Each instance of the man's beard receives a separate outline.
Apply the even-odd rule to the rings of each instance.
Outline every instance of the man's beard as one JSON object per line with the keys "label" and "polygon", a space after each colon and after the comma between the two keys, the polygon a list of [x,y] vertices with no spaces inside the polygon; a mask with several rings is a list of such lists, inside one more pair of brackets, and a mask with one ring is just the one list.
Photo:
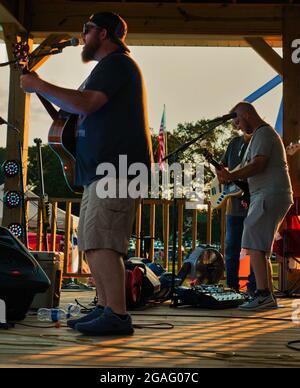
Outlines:
{"label": "man's beard", "polygon": [[94,41],[89,43],[84,46],[81,54],[82,60],[85,64],[86,63],[95,59],[95,55],[99,48],[101,44],[99,39],[95,39]]}

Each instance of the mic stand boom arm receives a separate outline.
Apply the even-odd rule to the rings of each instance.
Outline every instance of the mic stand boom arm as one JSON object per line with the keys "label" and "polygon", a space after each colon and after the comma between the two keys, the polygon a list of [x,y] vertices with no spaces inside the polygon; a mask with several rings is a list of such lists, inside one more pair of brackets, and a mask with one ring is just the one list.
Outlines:
{"label": "mic stand boom arm", "polygon": [[[29,59],[39,58],[42,57],[59,54],[60,53],[62,53],[62,49],[52,49],[51,51],[47,51],[39,54],[33,55],[29,55]],[[14,60],[7,61],[9,62],[0,63],[0,67],[4,67],[10,65],[16,65],[21,61],[18,59],[14,59]]]}

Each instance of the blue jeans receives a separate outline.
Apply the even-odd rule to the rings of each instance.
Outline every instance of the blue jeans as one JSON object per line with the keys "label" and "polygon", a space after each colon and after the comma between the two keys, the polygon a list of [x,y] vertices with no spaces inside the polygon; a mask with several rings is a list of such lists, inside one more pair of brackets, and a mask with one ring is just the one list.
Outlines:
{"label": "blue jeans", "polygon": [[[245,217],[241,216],[226,215],[226,228],[225,251],[225,260],[227,280],[227,286],[236,290],[239,290],[239,269],[240,261],[241,243],[243,231],[243,225]],[[255,276],[251,267],[251,272],[248,278],[247,289],[252,292],[256,291],[256,287]]]}

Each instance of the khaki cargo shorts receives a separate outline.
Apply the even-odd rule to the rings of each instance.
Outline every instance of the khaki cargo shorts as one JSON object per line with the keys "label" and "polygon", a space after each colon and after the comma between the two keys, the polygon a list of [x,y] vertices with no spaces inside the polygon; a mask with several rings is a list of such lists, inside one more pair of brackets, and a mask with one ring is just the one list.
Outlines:
{"label": "khaki cargo shorts", "polygon": [[80,251],[84,251],[100,249],[111,249],[123,255],[127,254],[130,239],[137,208],[141,200],[129,198],[107,198],[103,199],[98,197],[96,191],[98,180],[85,187],[82,199],[80,211],[80,217],[78,231],[78,246]]}

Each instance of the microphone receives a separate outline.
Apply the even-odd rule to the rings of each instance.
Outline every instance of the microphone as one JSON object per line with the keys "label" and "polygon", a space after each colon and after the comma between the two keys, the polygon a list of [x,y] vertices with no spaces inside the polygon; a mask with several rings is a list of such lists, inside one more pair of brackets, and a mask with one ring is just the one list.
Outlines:
{"label": "microphone", "polygon": [[59,43],[51,45],[51,49],[60,49],[60,50],[66,47],[71,46],[78,46],[79,44],[79,39],[78,39],[74,37],[69,40]]}
{"label": "microphone", "polygon": [[209,121],[210,122],[225,122],[238,116],[237,115],[235,112],[231,112],[233,113],[226,114],[220,117],[218,117],[214,119]]}

